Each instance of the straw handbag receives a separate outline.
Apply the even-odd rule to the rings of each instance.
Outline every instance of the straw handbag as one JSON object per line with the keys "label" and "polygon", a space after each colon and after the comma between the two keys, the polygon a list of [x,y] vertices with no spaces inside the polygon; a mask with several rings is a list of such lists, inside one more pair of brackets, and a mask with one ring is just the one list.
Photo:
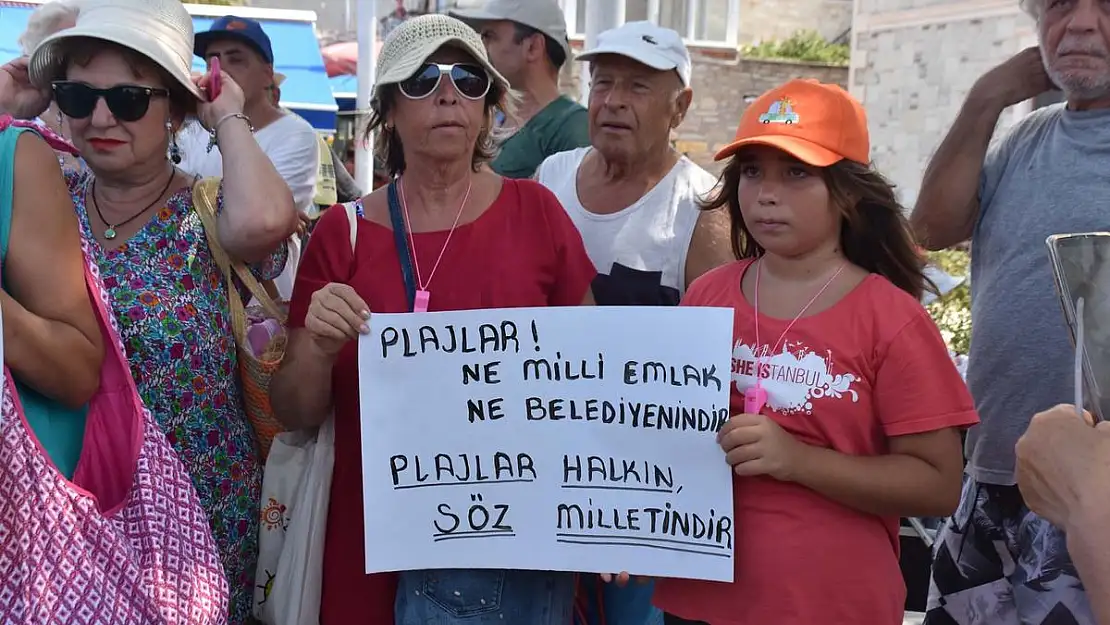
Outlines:
{"label": "straw handbag", "polygon": [[[229,306],[233,332],[236,343],[245,412],[258,438],[262,460],[268,455],[274,436],[285,429],[274,417],[269,397],[270,380],[280,367],[286,346],[286,334],[284,330],[273,337],[260,356],[256,356],[247,338],[250,316],[262,315],[276,321],[285,329],[286,314],[268,291],[273,291],[272,280],[269,289],[255,277],[244,262],[231,259],[218,240],[216,205],[221,178],[206,178],[198,181],[193,188],[193,202],[197,213],[202,221],[212,256],[227,281]],[[235,287],[233,276],[237,276],[261,306],[248,309]]]}

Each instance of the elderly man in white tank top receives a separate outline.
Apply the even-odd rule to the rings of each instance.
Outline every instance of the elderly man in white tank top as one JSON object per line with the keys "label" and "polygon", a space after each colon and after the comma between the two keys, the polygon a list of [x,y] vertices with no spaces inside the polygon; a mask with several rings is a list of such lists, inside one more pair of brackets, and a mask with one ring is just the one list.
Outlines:
{"label": "elderly man in white tank top", "polygon": [[[698,209],[698,199],[715,185],[716,178],[673,149],[669,136],[685,117],[692,99],[690,57],[679,33],[641,20],[599,34],[597,47],[579,55],[576,60],[589,62],[591,86],[588,111],[591,146],[552,155],[541,164],[534,177],[554,192],[581,233],[587,252],[599,273],[592,286],[598,305],[677,305],[689,284],[705,272],[735,259],[731,249],[728,215],[718,210],[708,212]],[[603,586],[604,605],[590,605],[592,615],[603,611],[609,623],[661,623],[661,614],[651,606],[652,585],[631,584],[623,588],[612,585]],[[584,584],[601,584],[595,576],[581,576]],[[598,597],[597,591],[591,587],[581,596]]]}
{"label": "elderly man in white tank top", "polygon": [[670,134],[682,121],[692,101],[690,56],[678,32],[645,21],[631,22],[598,35],[598,46],[579,55],[576,60],[588,62],[591,87],[588,112],[591,146],[553,155],[544,161],[534,177],[556,194],[581,233],[587,251],[599,272],[593,288],[598,305],[677,305],[688,284],[706,271],[734,259],[729,242],[729,218],[719,211],[699,211],[697,200],[714,186],[716,178],[676,151],[671,145]]}

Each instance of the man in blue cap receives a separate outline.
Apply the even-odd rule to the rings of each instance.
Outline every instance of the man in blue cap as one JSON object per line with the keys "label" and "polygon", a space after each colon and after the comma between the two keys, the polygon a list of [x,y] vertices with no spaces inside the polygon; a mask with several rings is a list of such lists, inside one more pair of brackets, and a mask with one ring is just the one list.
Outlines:
{"label": "man in blue cap", "polygon": [[[297,208],[305,215],[314,210],[313,202],[319,165],[319,140],[313,127],[298,115],[282,109],[275,95],[277,88],[273,66],[274,58],[271,41],[257,20],[226,15],[214,21],[209,30],[195,35],[194,53],[207,61],[218,57],[223,72],[227,73],[241,88],[245,97],[244,113],[255,131],[255,138],[290,187]],[[180,167],[186,171],[200,176],[220,176],[222,171],[222,159],[217,148],[208,151],[210,134],[197,124],[187,129],[179,139],[183,159]],[[282,275],[275,281],[281,298],[289,299],[299,258],[300,242],[295,238],[291,243],[289,260]]]}

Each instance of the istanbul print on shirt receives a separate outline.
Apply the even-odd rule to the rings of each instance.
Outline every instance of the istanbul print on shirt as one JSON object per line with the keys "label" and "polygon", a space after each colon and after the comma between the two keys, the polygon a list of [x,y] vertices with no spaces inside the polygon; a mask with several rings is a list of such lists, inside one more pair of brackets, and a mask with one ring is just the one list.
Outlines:
{"label": "istanbul print on shirt", "polygon": [[824,356],[809,348],[801,341],[784,340],[778,353],[770,354],[772,346],[765,344],[758,347],[741,339],[735,343],[732,362],[732,379],[738,392],[744,394],[755,385],[757,367],[767,396],[767,405],[775,411],[784,414],[813,414],[814,400],[825,398],[858,403],[859,395],[854,386],[861,379],[857,372],[838,371],[831,350],[826,350]]}

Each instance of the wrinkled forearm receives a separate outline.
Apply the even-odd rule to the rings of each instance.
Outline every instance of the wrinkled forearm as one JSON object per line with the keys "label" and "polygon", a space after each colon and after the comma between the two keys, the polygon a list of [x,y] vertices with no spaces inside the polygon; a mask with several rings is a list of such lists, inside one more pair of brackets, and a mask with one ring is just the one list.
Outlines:
{"label": "wrinkled forearm", "polygon": [[297,229],[298,219],[289,187],[275,169],[270,159],[262,150],[245,122],[238,119],[230,119],[219,126],[217,137],[223,163],[222,173],[224,208],[219,217],[220,242],[232,256],[248,263],[258,262],[270,254]]}
{"label": "wrinkled forearm", "polygon": [[333,406],[332,372],[335,360],[307,346],[300,349],[292,357],[287,353],[281,368],[271,381],[270,396],[275,418],[290,430],[306,429],[319,426],[325,421]]}
{"label": "wrinkled forearm", "polygon": [[0,292],[4,331],[4,360],[19,380],[39,392],[71,408],[82,406],[90,400],[98,388],[104,355],[103,342],[97,337],[90,338],[74,327],[63,322],[43,318],[30,312],[5,292]]}
{"label": "wrinkled forearm", "polygon": [[951,128],[927,166],[917,200],[911,215],[911,223],[918,239],[930,250],[944,249],[969,238],[979,210],[978,193],[983,164],[997,123],[1004,108],[999,102],[970,97],[965,102]]}

